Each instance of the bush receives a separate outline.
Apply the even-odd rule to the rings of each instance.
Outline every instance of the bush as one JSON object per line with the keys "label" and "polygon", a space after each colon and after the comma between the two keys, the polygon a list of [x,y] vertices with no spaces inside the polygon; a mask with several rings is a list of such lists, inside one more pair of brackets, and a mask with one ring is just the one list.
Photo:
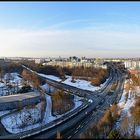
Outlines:
{"label": "bush", "polygon": [[22,87],[18,92],[19,93],[26,93],[32,91],[32,89],[30,85],[26,85]]}

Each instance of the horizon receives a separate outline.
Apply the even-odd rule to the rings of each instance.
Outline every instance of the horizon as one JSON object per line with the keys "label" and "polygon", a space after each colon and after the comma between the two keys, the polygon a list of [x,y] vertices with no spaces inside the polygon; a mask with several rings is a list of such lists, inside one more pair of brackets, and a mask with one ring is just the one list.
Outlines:
{"label": "horizon", "polygon": [[[32,57],[28,56],[30,57],[24,56],[26,57],[22,56],[12,56],[14,57],[8,56],[9,57],[4,56],[0,56],[0,59],[10,58],[8,59],[13,58],[21,58],[30,59],[28,58],[35,59],[41,59],[54,58],[54,59],[57,58],[68,59],[70,57],[74,57],[74,56],[60,57],[62,56],[55,57],[51,56],[53,57]],[[79,56],[81,57],[75,56],[79,58],[80,58],[84,57],[88,59],[140,59],[140,57],[93,57]]]}
{"label": "horizon", "polygon": [[19,57],[17,56],[25,57],[65,57],[74,56],[83,57],[83,56],[91,58],[134,58],[134,57],[138,58],[140,55],[140,42],[139,38],[140,34],[140,3],[138,2],[0,2],[0,7],[1,11],[0,16],[1,20],[0,25],[0,57]]}

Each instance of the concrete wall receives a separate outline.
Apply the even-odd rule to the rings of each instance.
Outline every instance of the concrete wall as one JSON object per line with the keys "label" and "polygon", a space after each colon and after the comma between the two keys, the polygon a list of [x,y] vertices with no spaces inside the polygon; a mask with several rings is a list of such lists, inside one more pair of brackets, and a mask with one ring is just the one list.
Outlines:
{"label": "concrete wall", "polygon": [[37,97],[29,98],[18,101],[4,102],[0,103],[0,111],[12,109],[16,109],[20,107],[23,107],[27,105],[31,105],[39,103],[41,101],[41,97],[39,96],[35,96]]}

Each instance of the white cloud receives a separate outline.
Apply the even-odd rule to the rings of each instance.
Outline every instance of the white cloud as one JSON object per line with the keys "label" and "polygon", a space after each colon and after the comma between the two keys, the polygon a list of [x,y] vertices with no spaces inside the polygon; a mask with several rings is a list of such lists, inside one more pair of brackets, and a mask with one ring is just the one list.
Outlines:
{"label": "white cloud", "polygon": [[140,32],[135,32],[137,33],[126,31],[125,32],[104,30],[103,31],[99,30],[86,30],[88,29],[80,30],[48,30],[50,31],[44,30],[29,30],[11,29],[3,30],[1,28],[0,33],[0,56],[31,56],[36,57],[43,56],[41,57],[48,56],[70,56],[74,55],[92,57],[126,57],[130,57],[139,56],[140,54],[140,39],[139,41]]}

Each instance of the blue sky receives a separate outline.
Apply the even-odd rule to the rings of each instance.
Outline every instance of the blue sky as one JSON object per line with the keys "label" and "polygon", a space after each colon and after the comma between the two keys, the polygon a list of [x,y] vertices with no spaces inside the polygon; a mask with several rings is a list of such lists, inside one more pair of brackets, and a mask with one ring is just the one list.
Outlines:
{"label": "blue sky", "polygon": [[42,57],[53,56],[51,57],[59,56],[66,57],[74,55],[80,56],[95,57],[140,57],[140,38],[139,40],[140,33],[140,2],[0,2],[0,56],[23,56]]}

